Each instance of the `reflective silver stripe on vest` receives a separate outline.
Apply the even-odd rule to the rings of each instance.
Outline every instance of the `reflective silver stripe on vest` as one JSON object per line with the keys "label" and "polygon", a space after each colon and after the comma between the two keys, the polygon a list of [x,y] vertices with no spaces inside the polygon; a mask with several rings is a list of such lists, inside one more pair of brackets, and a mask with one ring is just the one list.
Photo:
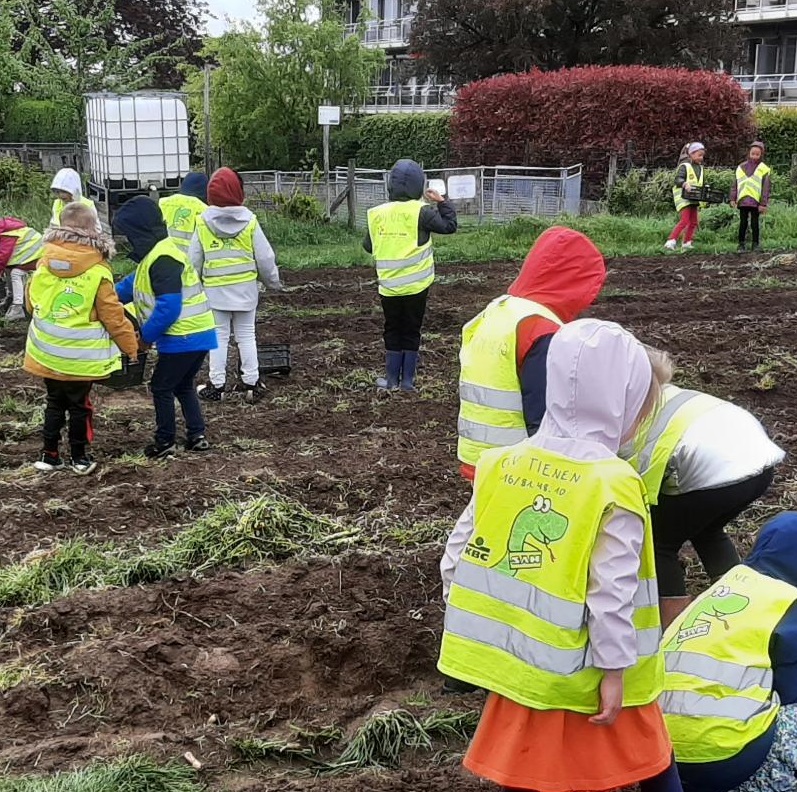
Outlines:
{"label": "reflective silver stripe on vest", "polygon": [[655,579],[640,579],[637,591],[633,599],[633,605],[636,609],[647,607],[658,607],[659,601],[657,582]]}
{"label": "reflective silver stripe on vest", "polygon": [[680,691],[668,691],[663,693],[659,700],[660,707],[666,715],[693,717],[708,717],[729,719],[738,721],[746,722],[767,711],[780,700],[774,692],[772,700],[763,702],[741,696],[727,696],[720,699],[692,692]]}
{"label": "reflective silver stripe on vest", "polygon": [[193,239],[193,233],[189,232],[182,231],[174,229],[168,229],[169,238],[178,239],[190,241]]}
{"label": "reflective silver stripe on vest", "polygon": [[433,278],[435,273],[433,265],[427,269],[420,272],[403,276],[392,278],[385,278],[379,277],[378,280],[379,285],[386,288],[396,288]]}
{"label": "reflective silver stripe on vest", "polygon": [[226,266],[214,267],[205,267],[203,271],[203,278],[225,277],[231,275],[253,273],[257,273],[255,262],[249,259],[248,263],[236,264]]}
{"label": "reflective silver stripe on vest", "polygon": [[225,250],[211,251],[205,251],[204,254],[205,261],[209,261],[226,260],[226,259],[248,261],[254,263],[254,258],[248,251],[237,249],[223,249]]}
{"label": "reflective silver stripe on vest", "polygon": [[42,319],[34,317],[32,321],[36,329],[44,333],[60,338],[71,340],[85,340],[89,341],[98,340],[105,340],[109,338],[107,331],[102,328],[79,329],[63,327],[46,321]]}
{"label": "reflective silver stripe on vest", "polygon": [[677,411],[685,404],[701,394],[694,391],[685,390],[667,402],[655,419],[646,439],[646,443],[639,456],[639,472],[642,476],[647,472],[650,466],[655,448]]}
{"label": "reflective silver stripe on vest", "polygon": [[460,400],[481,406],[499,410],[518,412],[523,412],[523,400],[520,391],[508,391],[461,382],[459,389]]}
{"label": "reflective silver stripe on vest", "polygon": [[545,592],[531,584],[461,559],[457,568],[455,582],[460,587],[483,594],[512,605],[532,614],[542,620],[562,628],[578,631],[586,624],[586,607]]}
{"label": "reflective silver stripe on vest", "polygon": [[665,667],[668,672],[681,673],[700,678],[709,682],[718,683],[726,687],[741,691],[757,686],[766,689],[771,689],[773,682],[773,673],[771,669],[764,669],[718,660],[701,654],[690,652],[676,651],[665,653]]}
{"label": "reflective silver stripe on vest", "polygon": [[[20,251],[16,249],[9,262],[8,266],[12,267],[24,264],[40,258],[44,247],[44,243],[41,239],[31,247]],[[26,242],[28,238],[24,238],[16,247],[19,248],[22,242]]]}
{"label": "reflective silver stripe on vest", "polygon": [[35,333],[31,333],[30,338],[36,348],[46,353],[63,359],[74,360],[94,360],[99,361],[113,359],[118,355],[118,349],[114,346],[110,348],[98,349],[92,349],[69,347],[63,347],[46,342],[37,337]]}
{"label": "reflective silver stripe on vest", "polygon": [[183,300],[189,300],[201,295],[204,291],[202,286],[199,282],[195,284],[190,286],[184,286],[182,290],[182,294]]}
{"label": "reflective silver stripe on vest", "polygon": [[187,306],[183,307],[178,320],[186,319],[201,315],[209,311],[207,304],[203,301],[202,303],[192,306]]}
{"label": "reflective silver stripe on vest", "polygon": [[377,270],[392,270],[404,268],[420,263],[433,256],[433,249],[430,247],[407,259],[391,260],[376,260],[376,266]]}
{"label": "reflective silver stripe on vest", "polygon": [[458,432],[460,436],[471,441],[483,443],[495,447],[511,446],[526,440],[528,436],[525,429],[516,428],[496,427],[471,421],[460,417],[458,421]]}

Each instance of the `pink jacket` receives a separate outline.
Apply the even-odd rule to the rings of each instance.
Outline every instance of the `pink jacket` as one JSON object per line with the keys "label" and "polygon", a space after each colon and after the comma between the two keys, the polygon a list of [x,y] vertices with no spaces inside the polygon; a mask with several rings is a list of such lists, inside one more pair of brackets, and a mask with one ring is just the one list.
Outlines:
{"label": "pink jacket", "polygon": [[9,231],[14,231],[26,227],[26,223],[15,218],[9,217],[2,217],[0,220],[0,275],[4,272],[6,267],[12,256],[18,239],[12,236],[4,236]]}
{"label": "pink jacket", "polygon": [[[549,349],[547,367],[546,413],[537,434],[522,442],[580,460],[600,460],[616,456],[624,440],[629,436],[648,393],[652,378],[650,362],[642,345],[630,334],[614,323],[584,318],[566,325],[554,336]],[[606,515],[591,558],[587,599],[589,637],[595,667],[605,670],[618,670],[633,666],[637,659],[636,631],[632,620],[644,532],[642,519],[616,507]],[[452,581],[459,558],[472,533],[473,498],[449,539],[441,566],[445,597]]]}

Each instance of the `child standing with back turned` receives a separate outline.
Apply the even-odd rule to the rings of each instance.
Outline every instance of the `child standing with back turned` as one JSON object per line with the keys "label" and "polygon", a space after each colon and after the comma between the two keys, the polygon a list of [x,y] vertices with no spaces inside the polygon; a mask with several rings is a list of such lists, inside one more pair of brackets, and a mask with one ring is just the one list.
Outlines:
{"label": "child standing with back turned", "polygon": [[546,792],[600,792],[641,782],[642,792],[682,792],[658,700],[664,682],[651,526],[643,481],[616,453],[656,408],[664,373],[655,372],[644,346],[617,324],[587,318],[565,325],[551,340],[547,362],[546,413],[536,434],[517,445],[485,451],[477,464],[474,490],[475,528],[452,573],[444,583],[447,607],[439,667],[444,674],[491,691],[475,736],[463,763],[470,771],[510,789]]}
{"label": "child standing with back turned", "polygon": [[771,169],[762,161],[765,149],[763,142],[755,141],[750,148],[747,160],[739,165],[736,171],[736,176],[731,193],[731,206],[739,209],[740,217],[738,252],[745,252],[748,225],[752,225],[752,252],[760,252],[760,228],[759,217],[767,212],[771,185],[770,175]]}

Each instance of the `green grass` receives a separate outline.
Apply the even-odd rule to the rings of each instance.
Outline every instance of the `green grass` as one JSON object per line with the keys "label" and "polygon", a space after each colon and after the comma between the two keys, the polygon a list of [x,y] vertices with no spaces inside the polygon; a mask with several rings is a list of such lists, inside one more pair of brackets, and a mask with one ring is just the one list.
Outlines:
{"label": "green grass", "polygon": [[48,227],[52,213],[52,200],[49,196],[12,200],[0,192],[0,216],[11,216],[23,221],[29,226],[42,232]]}
{"label": "green grass", "polygon": [[160,766],[147,756],[135,755],[109,763],[96,763],[77,771],[57,772],[46,777],[26,776],[0,776],[0,792],[202,792],[206,787],[197,780],[196,772],[185,763],[175,762]]}

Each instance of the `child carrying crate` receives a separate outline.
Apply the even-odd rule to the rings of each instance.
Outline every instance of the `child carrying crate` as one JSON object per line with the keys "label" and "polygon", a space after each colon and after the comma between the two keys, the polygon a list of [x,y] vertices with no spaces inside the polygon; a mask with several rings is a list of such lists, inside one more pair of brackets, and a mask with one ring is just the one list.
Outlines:
{"label": "child carrying crate", "polygon": [[770,169],[763,161],[765,149],[763,142],[753,141],[746,161],[737,166],[736,175],[731,194],[731,206],[739,209],[740,217],[738,252],[745,252],[748,225],[752,225],[752,252],[760,252],[760,216],[767,212],[771,188]]}
{"label": "child carrying crate", "polygon": [[692,240],[698,228],[700,201],[690,199],[684,195],[689,193],[690,189],[703,187],[704,179],[704,173],[703,162],[705,154],[705,146],[699,142],[693,142],[685,146],[682,150],[673,190],[673,197],[676,210],[680,215],[680,220],[673,230],[665,245],[666,250],[672,251],[676,249],[679,238],[683,235],[682,249],[686,251],[692,249]]}

